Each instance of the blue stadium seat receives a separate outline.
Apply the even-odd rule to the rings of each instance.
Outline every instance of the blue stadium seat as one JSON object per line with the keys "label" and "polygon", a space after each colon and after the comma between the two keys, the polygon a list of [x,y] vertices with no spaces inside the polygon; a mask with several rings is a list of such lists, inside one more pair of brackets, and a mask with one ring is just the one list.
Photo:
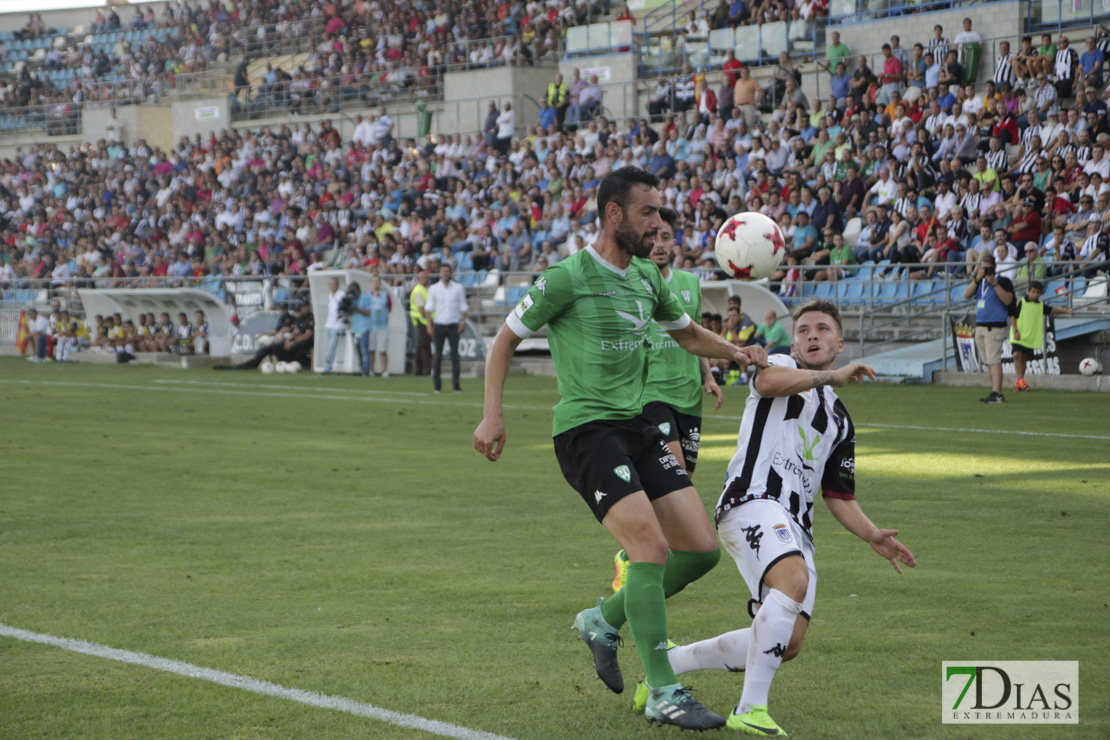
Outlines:
{"label": "blue stadium seat", "polygon": [[813,294],[814,297],[820,299],[830,299],[833,295],[833,284],[826,281],[817,284]]}
{"label": "blue stadium seat", "polygon": [[507,291],[505,301],[507,305],[515,306],[525,295],[531,286],[529,285],[515,285]]}

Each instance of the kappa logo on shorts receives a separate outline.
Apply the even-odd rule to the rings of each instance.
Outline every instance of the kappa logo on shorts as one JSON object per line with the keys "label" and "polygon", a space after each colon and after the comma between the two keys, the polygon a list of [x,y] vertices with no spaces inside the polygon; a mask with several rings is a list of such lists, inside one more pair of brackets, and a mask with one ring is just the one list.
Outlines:
{"label": "kappa logo on shorts", "polygon": [[753,550],[758,560],[761,539],[764,533],[760,531],[761,525],[757,524],[751,527],[745,527],[741,529],[745,534],[745,539],[751,550]]}
{"label": "kappa logo on shorts", "polygon": [[785,543],[788,543],[792,541],[792,536],[790,532],[784,524],[779,524],[772,527],[779,540]]}
{"label": "kappa logo on shorts", "polygon": [[669,422],[664,422],[660,424],[659,423],[658,428],[663,435],[669,435],[671,431],[671,426]]}
{"label": "kappa logo on shorts", "polygon": [[599,505],[601,501],[607,494],[599,490],[595,490],[594,494],[595,498],[595,503]]}
{"label": "kappa logo on shorts", "polygon": [[626,465],[621,465],[614,468],[613,471],[617,476],[627,483],[631,481],[631,475],[629,467]]}
{"label": "kappa logo on shorts", "polygon": [[686,303],[690,303],[692,300],[692,294],[690,290],[683,290],[679,292]]}

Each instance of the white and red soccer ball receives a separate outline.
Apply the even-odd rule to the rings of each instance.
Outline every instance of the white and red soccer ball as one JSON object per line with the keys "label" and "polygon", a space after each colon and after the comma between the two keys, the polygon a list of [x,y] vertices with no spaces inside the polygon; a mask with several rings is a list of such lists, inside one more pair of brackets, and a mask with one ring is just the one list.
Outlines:
{"label": "white and red soccer ball", "polygon": [[1101,364],[1095,358],[1084,358],[1079,364],[1079,372],[1085,376],[1091,376],[1101,372]]}
{"label": "white and red soccer ball", "polygon": [[715,254],[720,267],[730,278],[744,280],[757,280],[767,278],[778,268],[786,253],[786,246],[781,230],[774,220],[758,212],[742,212],[729,217],[717,232],[715,244]]}

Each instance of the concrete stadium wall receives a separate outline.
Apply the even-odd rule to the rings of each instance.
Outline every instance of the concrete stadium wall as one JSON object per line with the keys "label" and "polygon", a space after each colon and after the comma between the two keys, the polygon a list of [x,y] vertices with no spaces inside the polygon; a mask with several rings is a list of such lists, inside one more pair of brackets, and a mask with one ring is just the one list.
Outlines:
{"label": "concrete stadium wall", "polygon": [[226,97],[217,96],[212,98],[201,98],[173,102],[170,106],[171,110],[173,141],[183,136],[191,138],[198,133],[206,137],[209,132],[231,127],[230,111]]}
{"label": "concrete stadium wall", "polygon": [[517,115],[517,127],[530,125],[538,116],[540,98],[545,94],[547,85],[552,82],[557,71],[553,66],[510,66],[487,69],[447,73],[444,78],[444,103],[440,130],[445,133],[473,133],[481,131],[488,108],[488,101],[495,100],[502,109],[504,100],[512,102]]}

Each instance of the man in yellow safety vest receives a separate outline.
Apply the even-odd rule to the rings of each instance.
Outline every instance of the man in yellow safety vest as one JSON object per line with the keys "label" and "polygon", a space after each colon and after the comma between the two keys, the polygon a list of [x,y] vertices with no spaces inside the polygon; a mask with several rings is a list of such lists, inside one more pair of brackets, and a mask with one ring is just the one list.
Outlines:
{"label": "man in yellow safety vest", "polygon": [[432,318],[425,309],[428,297],[429,276],[427,270],[420,270],[417,274],[417,281],[410,294],[410,318],[416,334],[416,346],[414,354],[414,375],[427,376],[431,371],[431,339],[427,331],[428,321]]}

